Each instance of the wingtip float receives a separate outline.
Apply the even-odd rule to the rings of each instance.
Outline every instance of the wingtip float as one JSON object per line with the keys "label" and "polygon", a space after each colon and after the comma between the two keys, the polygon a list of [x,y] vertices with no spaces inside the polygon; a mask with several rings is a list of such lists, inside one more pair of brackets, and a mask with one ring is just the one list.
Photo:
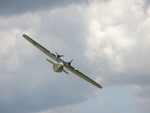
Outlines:
{"label": "wingtip float", "polygon": [[56,55],[48,50],[38,43],[25,34],[23,34],[23,37],[27,40],[37,48],[47,55],[48,56],[57,63],[55,63],[52,61],[48,59],[45,59],[53,65],[53,70],[56,72],[65,72],[66,74],[70,74],[64,69],[67,69],[76,75],[83,79],[92,84],[98,88],[102,89],[102,86],[87,76],[81,72],[77,70],[77,69],[72,66],[71,67],[71,62],[73,61],[67,62],[66,62],[59,57],[63,57],[63,55],[59,55],[57,52]]}

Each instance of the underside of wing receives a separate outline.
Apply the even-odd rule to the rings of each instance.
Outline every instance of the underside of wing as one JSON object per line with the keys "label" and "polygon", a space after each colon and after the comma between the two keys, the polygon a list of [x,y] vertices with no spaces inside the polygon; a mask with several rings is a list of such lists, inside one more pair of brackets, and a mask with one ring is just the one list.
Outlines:
{"label": "underside of wing", "polygon": [[102,86],[90,78],[88,77],[84,74],[79,71],[75,68],[69,65],[65,65],[66,68],[75,74],[88,82],[101,89],[102,87]]}

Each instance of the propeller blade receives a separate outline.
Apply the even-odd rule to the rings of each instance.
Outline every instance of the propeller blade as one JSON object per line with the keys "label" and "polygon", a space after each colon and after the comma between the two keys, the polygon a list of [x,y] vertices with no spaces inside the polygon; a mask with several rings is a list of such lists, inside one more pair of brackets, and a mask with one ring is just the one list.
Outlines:
{"label": "propeller blade", "polygon": [[64,56],[65,55],[61,55],[56,52],[56,57],[59,58]]}
{"label": "propeller blade", "polygon": [[72,59],[69,63],[68,61],[68,65],[72,65],[71,64],[73,60]]}

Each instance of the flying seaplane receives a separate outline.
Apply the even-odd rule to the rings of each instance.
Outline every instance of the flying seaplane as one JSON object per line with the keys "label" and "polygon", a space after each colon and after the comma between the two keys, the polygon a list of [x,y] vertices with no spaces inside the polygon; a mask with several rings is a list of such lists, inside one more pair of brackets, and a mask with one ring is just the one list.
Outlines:
{"label": "flying seaplane", "polygon": [[52,59],[58,63],[55,63],[52,61],[48,59],[45,59],[53,65],[53,70],[56,72],[63,72],[67,74],[69,74],[66,70],[66,69],[70,71],[76,75],[80,77],[88,82],[92,84],[98,88],[100,88],[101,90],[102,86],[87,76],[72,66],[71,67],[71,62],[74,60],[71,60],[70,62],[66,62],[60,58],[64,56],[63,55],[59,55],[56,51],[56,54],[55,54],[51,52],[35,41],[28,36],[24,34],[23,33],[23,37],[27,40],[37,48],[40,50]]}

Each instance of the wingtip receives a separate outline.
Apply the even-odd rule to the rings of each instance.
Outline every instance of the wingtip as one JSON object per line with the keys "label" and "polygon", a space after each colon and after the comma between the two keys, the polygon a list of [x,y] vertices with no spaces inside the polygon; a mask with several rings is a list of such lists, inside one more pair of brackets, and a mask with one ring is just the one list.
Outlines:
{"label": "wingtip", "polygon": [[100,89],[104,88],[99,84],[99,86],[96,86]]}
{"label": "wingtip", "polygon": [[21,36],[25,37],[28,35],[24,34]]}

